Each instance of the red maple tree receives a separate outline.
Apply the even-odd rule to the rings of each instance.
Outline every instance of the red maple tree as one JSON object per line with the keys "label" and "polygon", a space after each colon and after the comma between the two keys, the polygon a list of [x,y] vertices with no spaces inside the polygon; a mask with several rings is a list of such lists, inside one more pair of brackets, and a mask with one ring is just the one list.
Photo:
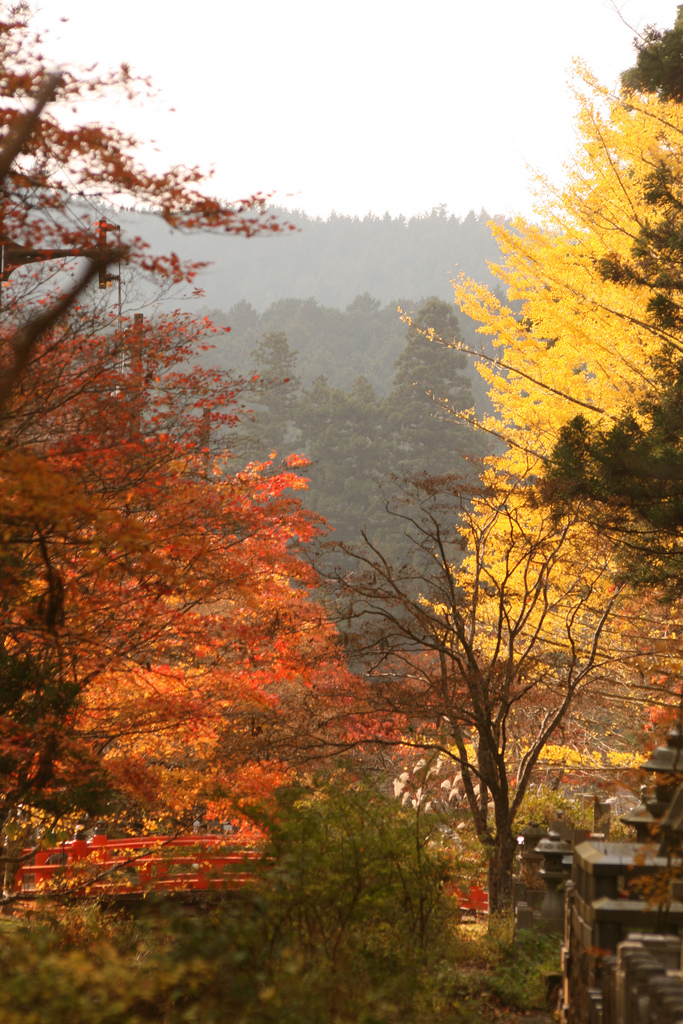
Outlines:
{"label": "red maple tree", "polygon": [[[333,627],[308,593],[316,580],[298,551],[322,526],[290,493],[304,485],[296,456],[279,469],[268,462],[231,473],[228,430],[240,420],[245,383],[198,364],[208,328],[177,316],[145,325],[100,314],[87,287],[115,256],[163,279],[191,279],[196,268],[183,266],[175,256],[152,257],[139,239],[126,239],[113,250],[94,247],[92,215],[74,223],[73,194],[131,199],[153,206],[171,225],[246,233],[276,229],[259,195],[229,207],[201,193],[199,172],[175,169],[164,175],[151,175],[135,163],[133,139],[97,124],[65,129],[56,110],[104,88],[136,88],[126,67],[108,79],[49,74],[25,24],[16,21],[0,24],[0,116],[6,139],[0,159],[0,233],[17,266],[31,250],[39,261],[13,276],[0,321],[0,576],[0,824],[17,842],[38,824],[51,829],[78,812],[140,827],[183,822],[200,813],[221,816],[280,780],[285,767],[274,749],[269,757],[249,739],[263,730],[262,715],[296,714],[295,694],[340,671]],[[89,269],[69,292],[45,288],[46,260],[67,249],[86,253]]]}

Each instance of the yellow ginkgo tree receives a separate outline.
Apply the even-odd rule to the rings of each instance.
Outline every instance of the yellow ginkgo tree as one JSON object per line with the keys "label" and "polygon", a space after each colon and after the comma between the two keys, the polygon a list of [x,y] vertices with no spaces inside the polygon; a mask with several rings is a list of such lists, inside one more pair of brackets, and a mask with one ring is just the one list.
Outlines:
{"label": "yellow ginkgo tree", "polygon": [[495,270],[504,285],[509,305],[484,287],[463,279],[455,282],[456,301],[466,313],[480,321],[482,333],[493,335],[496,358],[478,363],[480,371],[488,381],[496,413],[485,426],[504,436],[508,446],[503,463],[522,475],[545,473],[562,429],[578,415],[592,428],[607,433],[629,416],[642,427],[652,424],[652,406],[661,395],[663,377],[677,371],[683,351],[683,260],[683,105],[645,93],[623,92],[616,97],[598,85],[586,69],[579,69],[579,147],[562,189],[540,180],[536,209],[540,224],[519,219],[510,227],[491,225],[505,259]]}
{"label": "yellow ginkgo tree", "polygon": [[[677,546],[683,539],[683,500],[677,505],[677,484],[683,498],[683,460],[676,462],[683,426],[675,430],[683,350],[682,276],[683,236],[683,107],[648,93],[611,94],[580,68],[579,150],[561,189],[541,181],[537,211],[541,223],[519,220],[509,228],[494,226],[504,257],[498,272],[508,300],[471,281],[456,281],[456,301],[494,340],[496,355],[479,360],[495,410],[481,425],[506,441],[504,452],[488,460],[484,496],[466,498],[449,525],[448,545],[440,536],[444,519],[421,501],[418,514],[402,511],[426,569],[412,562],[398,573],[370,544],[358,558],[365,572],[345,577],[350,613],[378,637],[362,636],[357,650],[371,653],[367,709],[403,715],[403,742],[444,752],[457,763],[476,829],[492,851],[492,907],[504,906],[508,894],[513,822],[531,778],[550,743],[566,748],[564,729],[582,716],[607,734],[626,707],[636,725],[651,706],[672,700],[671,667],[680,662],[676,607],[640,597],[629,601],[627,586],[645,563],[652,581],[668,556],[668,575],[674,574]],[[609,447],[624,455],[618,477],[648,495],[645,510],[632,506],[616,486],[590,490],[599,469],[610,485]],[[466,558],[447,549],[460,538]],[[657,695],[657,678],[667,683]]]}
{"label": "yellow ginkgo tree", "polygon": [[668,602],[657,618],[668,620],[669,651],[658,641],[658,668],[667,673],[666,658],[681,659],[676,637],[677,603],[683,594],[683,106],[662,89],[625,73],[625,86],[617,95],[600,86],[586,70],[578,67],[578,150],[561,189],[541,180],[536,204],[540,224],[519,220],[510,228],[492,225],[505,258],[496,270],[506,290],[507,302],[471,281],[455,281],[456,300],[493,338],[496,356],[479,361],[479,369],[488,381],[495,412],[483,426],[506,439],[506,452],[493,461],[492,471],[513,472],[533,486],[559,517],[567,512],[581,519],[575,543],[585,548],[597,534],[611,541],[615,577]]}

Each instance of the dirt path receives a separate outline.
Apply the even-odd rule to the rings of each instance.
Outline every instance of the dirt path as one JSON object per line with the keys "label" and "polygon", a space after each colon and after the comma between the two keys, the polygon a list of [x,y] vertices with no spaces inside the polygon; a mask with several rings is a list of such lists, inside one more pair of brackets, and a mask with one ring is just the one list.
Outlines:
{"label": "dirt path", "polygon": [[557,1017],[549,1012],[544,1013],[537,1010],[524,1012],[520,1011],[514,1011],[502,1008],[497,1008],[491,1015],[490,1019],[495,1021],[498,1024],[506,1023],[504,1024],[557,1024]]}
{"label": "dirt path", "polygon": [[476,995],[472,994],[458,1002],[458,1019],[469,1024],[557,1024],[557,1017],[550,1011],[543,1012],[539,1010],[523,1011],[508,1008],[495,1003],[488,998],[478,999]]}

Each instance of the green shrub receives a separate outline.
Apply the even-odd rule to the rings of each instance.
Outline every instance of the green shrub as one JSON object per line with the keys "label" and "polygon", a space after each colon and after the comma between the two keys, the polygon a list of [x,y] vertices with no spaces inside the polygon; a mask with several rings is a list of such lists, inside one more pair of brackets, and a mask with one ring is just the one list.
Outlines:
{"label": "green shrub", "polygon": [[275,810],[266,815],[271,840],[256,884],[228,898],[211,914],[189,915],[167,901],[151,901],[148,918],[132,922],[88,907],[51,911],[9,931],[0,949],[0,1018],[7,1024],[135,1024],[215,1024],[369,1024],[456,1021],[450,995],[454,986],[455,910],[441,883],[451,868],[448,852],[431,845],[427,819],[417,812],[404,810],[369,787],[341,779],[315,790],[283,790]]}
{"label": "green shrub", "polygon": [[548,998],[548,976],[559,973],[559,942],[556,936],[548,936],[532,930],[520,930],[514,942],[501,942],[499,963],[493,966],[487,979],[487,989],[497,997],[503,1004],[525,1010],[545,1008]]}
{"label": "green shrub", "polygon": [[[459,963],[468,965],[456,983],[455,990],[462,1004],[476,1004],[482,1020],[486,1018],[485,1006],[490,996],[498,1004],[520,1011],[540,1010],[546,1008],[548,999],[548,976],[560,973],[558,936],[548,936],[532,930],[521,930],[515,937],[512,915],[500,915],[481,925],[470,929],[467,938],[460,943],[456,957]],[[472,1022],[480,1020],[475,1011],[470,1011],[469,1018]]]}

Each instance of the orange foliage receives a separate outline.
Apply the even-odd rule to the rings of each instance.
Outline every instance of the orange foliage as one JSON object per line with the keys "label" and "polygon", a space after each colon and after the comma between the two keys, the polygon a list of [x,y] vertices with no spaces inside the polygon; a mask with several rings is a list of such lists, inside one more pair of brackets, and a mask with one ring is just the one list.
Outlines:
{"label": "orange foliage", "polygon": [[[304,484],[295,471],[301,460],[277,470],[267,462],[231,475],[228,460],[199,447],[207,424],[198,403],[211,403],[215,432],[235,422],[239,387],[216,372],[177,368],[191,348],[192,326],[177,320],[140,331],[62,338],[56,359],[48,353],[53,338],[46,337],[5,417],[0,457],[3,602],[1,625],[6,655],[39,663],[50,677],[73,687],[69,721],[77,759],[97,762],[102,785],[177,814],[239,794],[243,797],[282,780],[278,765],[244,766],[242,737],[255,714],[279,708],[281,688],[317,677],[334,653],[333,630],[307,593],[315,579],[297,552],[321,527],[288,492]],[[139,360],[127,359],[121,371],[121,354],[142,348]],[[16,745],[19,734],[11,729],[3,743]],[[46,728],[41,715],[35,729]]]}
{"label": "orange foliage", "polygon": [[[277,751],[252,742],[263,730],[262,719],[282,716],[284,693],[290,716],[306,702],[291,698],[339,672],[333,628],[308,594],[315,579],[298,551],[321,527],[289,493],[304,486],[297,456],[278,469],[268,462],[230,473],[227,431],[240,421],[245,383],[198,365],[208,328],[177,316],[145,326],[98,315],[83,284],[60,298],[45,289],[45,274],[13,276],[0,323],[0,806],[5,827],[58,822],[73,811],[110,817],[139,826],[170,817],[177,822],[203,812],[217,815],[278,785],[286,768]],[[229,207],[201,193],[199,172],[180,168],[158,176],[137,166],[133,140],[114,129],[90,124],[67,129],[58,117],[59,103],[73,104],[106,88],[136,89],[127,68],[105,79],[69,74],[51,79],[23,24],[0,23],[0,118],[5,140],[0,156],[0,235],[26,247],[76,248],[101,268],[104,255],[93,248],[94,224],[71,205],[73,195],[143,202],[174,226],[244,233],[278,229],[258,195]],[[195,268],[182,266],[176,256],[153,257],[139,239],[130,239],[105,256],[124,255],[129,266],[174,281],[191,278]]]}

